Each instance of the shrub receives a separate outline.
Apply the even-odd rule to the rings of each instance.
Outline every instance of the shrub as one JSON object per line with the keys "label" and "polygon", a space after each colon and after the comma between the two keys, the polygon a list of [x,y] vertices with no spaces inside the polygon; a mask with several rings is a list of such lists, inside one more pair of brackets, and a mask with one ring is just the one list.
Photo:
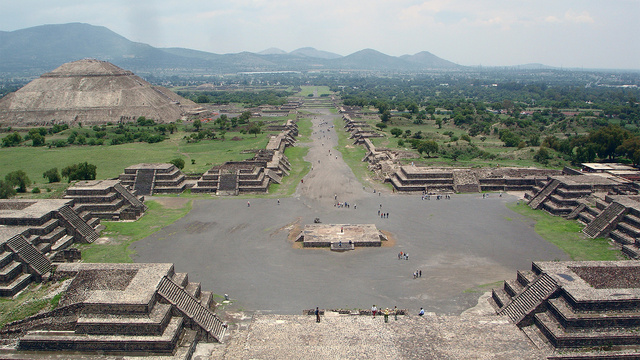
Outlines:
{"label": "shrub", "polygon": [[184,159],[180,158],[176,158],[169,161],[169,162],[181,170],[184,168],[185,164],[185,163]]}
{"label": "shrub", "polygon": [[41,193],[41,191],[38,187],[34,187],[31,192],[35,194]]}
{"label": "shrub", "polygon": [[55,167],[53,168],[48,170],[44,172],[42,176],[47,179],[49,183],[60,182],[61,178],[57,168]]}
{"label": "shrub", "polygon": [[76,180],[95,180],[97,167],[95,165],[85,162],[68,166],[62,169],[61,173],[62,177],[67,177],[69,182]]}

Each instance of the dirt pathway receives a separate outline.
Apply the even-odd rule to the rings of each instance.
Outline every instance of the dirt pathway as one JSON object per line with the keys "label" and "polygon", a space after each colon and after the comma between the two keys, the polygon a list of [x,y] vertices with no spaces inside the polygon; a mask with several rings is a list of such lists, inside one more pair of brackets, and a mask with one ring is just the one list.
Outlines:
{"label": "dirt pathway", "polygon": [[324,206],[332,206],[337,202],[357,203],[360,199],[369,196],[343,159],[341,154],[336,148],[338,144],[338,137],[332,121],[337,117],[327,109],[314,109],[317,113],[312,116],[313,132],[311,136],[312,141],[309,145],[310,149],[304,160],[312,162],[312,169],[299,185],[294,196],[300,197],[311,206],[319,205]]}

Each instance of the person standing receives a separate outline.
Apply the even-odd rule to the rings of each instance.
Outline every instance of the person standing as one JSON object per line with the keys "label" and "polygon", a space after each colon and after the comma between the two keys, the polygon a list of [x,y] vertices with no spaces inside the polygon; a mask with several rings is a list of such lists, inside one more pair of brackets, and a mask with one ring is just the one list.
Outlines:
{"label": "person standing", "polygon": [[375,304],[374,304],[371,309],[372,313],[372,315],[374,318],[377,312],[377,309]]}
{"label": "person standing", "polygon": [[399,320],[398,319],[398,311],[397,306],[394,306],[394,313],[395,321]]}
{"label": "person standing", "polygon": [[423,308],[421,307],[419,312],[418,314],[419,316],[423,316],[424,314],[425,313]]}
{"label": "person standing", "polygon": [[315,310],[316,319],[316,323],[320,323],[320,314],[319,309],[317,306]]}
{"label": "person standing", "polygon": [[389,308],[385,308],[384,313],[384,322],[387,323],[388,323],[388,319],[390,311],[389,312]]}

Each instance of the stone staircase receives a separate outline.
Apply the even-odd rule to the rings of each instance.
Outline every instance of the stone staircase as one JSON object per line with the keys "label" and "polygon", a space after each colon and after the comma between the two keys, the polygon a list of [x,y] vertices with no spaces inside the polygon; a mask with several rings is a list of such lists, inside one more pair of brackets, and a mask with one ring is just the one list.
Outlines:
{"label": "stone staircase", "polygon": [[20,258],[22,263],[27,265],[39,278],[47,274],[51,271],[51,261],[39,251],[21,235],[16,235],[7,241],[6,244],[10,250]]}
{"label": "stone staircase", "polygon": [[100,237],[97,232],[75,213],[69,206],[64,206],[59,209],[59,213],[62,217],[65,220],[78,232],[87,243],[92,243]]}
{"label": "stone staircase", "polygon": [[219,342],[222,342],[226,329],[226,325],[206,306],[199,301],[184,288],[178,285],[171,279],[165,276],[161,281],[158,287],[158,294],[178,309],[182,313],[193,321]]}
{"label": "stone staircase", "polygon": [[134,189],[137,194],[144,195],[153,195],[153,188],[156,169],[138,169],[136,172],[136,176],[134,185]]}
{"label": "stone staircase", "polygon": [[615,202],[613,202],[605,209],[584,228],[583,233],[592,238],[606,236],[609,230],[616,225],[619,219],[623,216],[626,210],[625,206]]}
{"label": "stone staircase", "polygon": [[548,197],[549,195],[553,193],[560,184],[560,182],[554,179],[550,182],[537,194],[529,201],[528,205],[533,209],[538,209],[541,205]]}
{"label": "stone staircase", "polygon": [[119,183],[118,183],[114,185],[114,189],[119,193],[134,207],[145,209],[146,209],[146,206],[135,196],[134,196]]}
{"label": "stone staircase", "polygon": [[220,174],[218,187],[216,194],[219,195],[237,195],[238,191],[238,180],[236,172],[232,173]]}
{"label": "stone staircase", "polygon": [[525,287],[523,291],[514,297],[509,301],[503,307],[499,309],[498,314],[502,315],[506,315],[517,325],[519,325],[532,315],[539,306],[553,294],[557,291],[558,287],[556,283],[551,277],[546,274],[541,274],[533,281]]}

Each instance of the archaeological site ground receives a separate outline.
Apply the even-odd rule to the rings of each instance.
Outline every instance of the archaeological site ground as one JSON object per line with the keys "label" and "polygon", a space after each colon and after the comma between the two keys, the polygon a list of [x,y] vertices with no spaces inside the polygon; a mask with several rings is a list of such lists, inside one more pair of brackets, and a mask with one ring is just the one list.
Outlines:
{"label": "archaeological site ground", "polygon": [[[518,167],[490,156],[491,167],[452,162],[434,167],[430,148],[391,145],[385,126],[377,126],[379,115],[360,106],[345,106],[334,92],[309,86],[283,104],[227,112],[237,126],[209,109],[145,81],[128,71],[95,59],[62,65],[0,102],[0,124],[6,127],[72,125],[73,143],[34,150],[52,158],[45,167],[56,167],[78,137],[100,133],[111,145],[82,145],[105,148],[103,163],[127,164],[91,179],[69,179],[68,186],[37,182],[37,188],[51,186],[51,197],[39,190],[0,200],[0,293],[3,316],[0,331],[0,359],[426,359],[640,359],[640,219],[639,172],[632,165],[583,163],[578,167]],[[166,154],[179,154],[179,162],[143,156],[153,151],[153,141],[116,156],[118,141],[134,141],[162,135]],[[609,261],[576,254],[568,246],[587,248],[597,243]],[[561,223],[550,230],[524,214],[531,211]],[[573,243],[551,241],[550,231],[577,237]],[[151,125],[133,115],[155,106]],[[242,155],[216,156],[242,148]],[[212,150],[222,142],[231,144],[224,150]],[[7,146],[1,156],[9,155],[14,146]],[[175,134],[164,123],[176,125]],[[59,141],[62,135],[45,134]]]}

